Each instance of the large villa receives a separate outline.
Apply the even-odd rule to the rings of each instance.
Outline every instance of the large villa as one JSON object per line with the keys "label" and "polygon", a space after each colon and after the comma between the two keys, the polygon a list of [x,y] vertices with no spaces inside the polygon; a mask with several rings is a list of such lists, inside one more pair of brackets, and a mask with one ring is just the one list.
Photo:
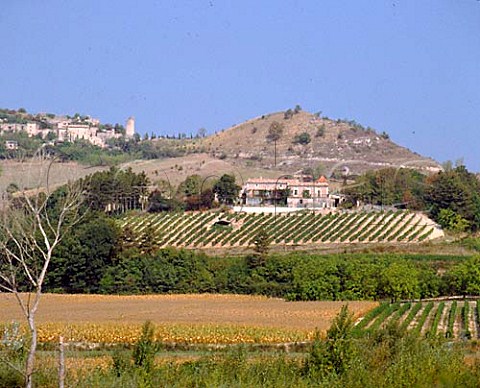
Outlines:
{"label": "large villa", "polygon": [[340,199],[339,195],[331,195],[329,192],[329,184],[326,178],[323,176],[316,180],[304,175],[299,176],[274,178],[253,178],[246,181],[241,193],[244,206],[285,206],[291,208],[317,208],[321,209],[334,208],[338,206]]}

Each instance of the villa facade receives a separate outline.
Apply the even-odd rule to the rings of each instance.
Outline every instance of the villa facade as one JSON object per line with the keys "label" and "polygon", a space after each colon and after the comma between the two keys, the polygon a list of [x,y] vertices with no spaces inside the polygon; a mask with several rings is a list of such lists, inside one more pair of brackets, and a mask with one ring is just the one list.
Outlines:
{"label": "villa facade", "polygon": [[329,192],[329,184],[326,178],[322,176],[317,181],[305,176],[295,176],[291,178],[280,178],[276,179],[262,178],[253,178],[246,181],[241,193],[243,205],[248,206],[283,206],[291,208],[320,208],[318,209],[330,208],[338,206],[338,196],[331,196]]}

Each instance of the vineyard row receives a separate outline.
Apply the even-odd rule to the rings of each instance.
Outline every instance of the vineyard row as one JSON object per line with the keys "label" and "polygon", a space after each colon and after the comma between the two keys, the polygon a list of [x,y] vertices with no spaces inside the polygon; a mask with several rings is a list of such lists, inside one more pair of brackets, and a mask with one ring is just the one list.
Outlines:
{"label": "vineyard row", "polygon": [[381,304],[363,317],[356,325],[354,330],[359,331],[373,331],[392,323],[397,323],[400,329],[410,331],[418,336],[427,337],[432,338],[438,336],[450,339],[476,339],[480,338],[480,300],[463,300],[461,301],[418,302],[396,303],[391,304],[387,303]]}

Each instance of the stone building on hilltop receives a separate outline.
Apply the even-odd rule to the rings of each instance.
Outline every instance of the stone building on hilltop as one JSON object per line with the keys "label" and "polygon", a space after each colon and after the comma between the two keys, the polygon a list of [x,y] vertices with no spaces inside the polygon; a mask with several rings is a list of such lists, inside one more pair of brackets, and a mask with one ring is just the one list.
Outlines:
{"label": "stone building on hilltop", "polygon": [[135,134],[135,118],[133,117],[129,117],[127,120],[125,130],[125,136],[128,138],[133,138]]}
{"label": "stone building on hilltop", "polygon": [[[120,138],[124,135],[113,128],[102,128],[98,119],[90,118],[89,116],[79,117],[60,116],[50,117],[42,117],[42,128],[38,122],[14,123],[0,121],[0,134],[24,132],[30,137],[37,136],[41,136],[44,140],[52,132],[57,142],[73,142],[79,140],[87,141],[92,144],[103,148],[107,146],[108,139]],[[125,135],[126,139],[132,139],[135,134],[135,125],[134,118],[130,117],[126,122]]]}

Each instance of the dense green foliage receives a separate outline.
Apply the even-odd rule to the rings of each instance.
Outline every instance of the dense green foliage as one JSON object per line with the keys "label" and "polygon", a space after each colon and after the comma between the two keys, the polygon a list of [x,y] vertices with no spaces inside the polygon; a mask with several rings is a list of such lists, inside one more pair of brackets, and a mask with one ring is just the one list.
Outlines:
{"label": "dense green foliage", "polygon": [[114,264],[119,246],[119,240],[120,232],[113,221],[100,213],[87,216],[82,223],[72,230],[65,238],[52,259],[49,273],[46,280],[46,288],[52,291],[58,291],[70,293],[91,293],[100,292],[100,282],[103,278],[105,269]]}
{"label": "dense green foliage", "polygon": [[113,166],[125,162],[140,159],[156,159],[170,157],[179,157],[187,154],[205,151],[200,147],[191,146],[187,147],[184,140],[167,139],[149,140],[145,140],[141,141],[137,138],[130,140],[123,138],[117,139],[112,139],[108,141],[109,147],[103,148],[93,145],[87,141],[79,140],[72,142],[59,143],[53,146],[48,147],[49,151],[64,161],[76,161],[80,163],[95,166]]}
{"label": "dense green foliage", "polygon": [[141,209],[146,206],[147,200],[147,188],[149,181],[144,172],[137,174],[130,169],[123,170],[113,167],[106,171],[98,172],[83,179],[81,183],[85,189],[86,197],[85,202],[88,207],[93,210],[120,213],[128,210],[137,209]]}
{"label": "dense green foliage", "polygon": [[375,205],[393,205],[402,206],[412,209],[427,211],[432,218],[440,224],[443,228],[459,232],[467,230],[476,230],[480,228],[480,182],[475,174],[471,173],[463,166],[457,166],[427,177],[411,169],[402,169],[389,168],[376,171],[370,171],[359,177],[353,186],[344,190],[349,199],[348,203],[353,204],[357,201]]}
{"label": "dense green foliage", "polygon": [[236,184],[234,175],[224,174],[220,178],[213,186],[213,191],[218,197],[220,203],[231,205],[235,203],[238,197],[241,187]]}
{"label": "dense green foliage", "polygon": [[[474,174],[468,172],[464,166],[460,166],[454,169],[439,173],[430,179],[430,184],[425,194],[425,201],[430,212],[434,219],[442,220],[441,215],[441,211],[447,209],[451,211],[454,215],[458,215],[461,218],[454,220],[452,224],[444,222],[444,227],[448,227],[452,229],[458,228],[462,223],[462,219],[466,221],[472,230],[476,230],[480,228],[480,182]],[[460,227],[460,231],[465,228]]]}
{"label": "dense green foliage", "polygon": [[383,205],[404,204],[407,208],[414,209],[418,209],[423,208],[423,198],[425,187],[425,176],[414,170],[410,169],[403,169],[387,168],[380,170],[367,172],[358,178],[354,186],[344,190],[345,194],[354,202],[359,201],[375,205]]}
{"label": "dense green foliage", "polygon": [[200,175],[195,174],[193,175],[187,176],[185,180],[179,184],[176,192],[176,196],[173,195],[173,191],[164,194],[164,199],[172,204],[172,200],[178,204],[176,211],[180,209],[188,211],[209,209],[218,205],[218,203],[214,203],[215,195],[212,187],[215,183],[208,179],[213,177],[202,178]]}
{"label": "dense green foliage", "polygon": [[[184,181],[179,184],[175,191],[168,181],[162,182],[161,187],[153,191],[149,196],[147,210],[150,213],[169,212],[206,210],[218,207],[222,204],[226,204],[231,205],[237,202],[239,192],[241,187],[236,184],[236,179],[234,175],[224,174],[218,178],[212,179],[216,176],[210,176],[203,178],[199,175],[195,174],[186,177]],[[176,214],[172,216],[176,218]]]}

